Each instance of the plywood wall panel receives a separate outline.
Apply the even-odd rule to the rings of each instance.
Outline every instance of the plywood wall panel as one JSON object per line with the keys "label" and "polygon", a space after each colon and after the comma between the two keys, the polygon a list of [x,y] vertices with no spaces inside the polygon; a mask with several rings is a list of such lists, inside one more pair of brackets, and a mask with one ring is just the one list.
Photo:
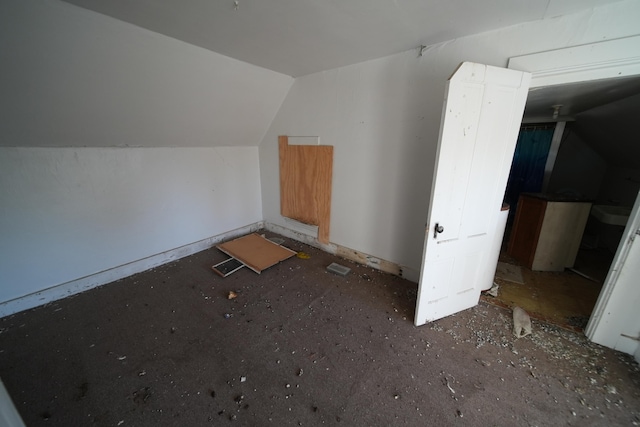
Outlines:
{"label": "plywood wall panel", "polygon": [[281,215],[308,224],[318,226],[318,240],[323,243],[329,243],[329,237],[331,202],[333,146],[323,146],[289,145],[287,136],[280,136],[279,141],[281,208]]}

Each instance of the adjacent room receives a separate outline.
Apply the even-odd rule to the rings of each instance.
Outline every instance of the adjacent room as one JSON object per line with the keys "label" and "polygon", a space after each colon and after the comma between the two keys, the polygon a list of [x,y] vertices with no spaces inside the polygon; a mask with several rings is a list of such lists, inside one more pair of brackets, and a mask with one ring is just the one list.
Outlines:
{"label": "adjacent room", "polygon": [[[640,165],[632,129],[640,95],[640,4],[634,0],[553,0],[478,2],[355,0],[346,2],[225,0],[206,1],[6,0],[0,6],[0,375],[6,388],[0,407],[6,425],[21,425],[10,400],[27,425],[290,425],[561,424],[640,423],[638,290],[633,281],[640,258],[633,236],[640,227],[637,198],[640,187]],[[260,268],[242,267],[226,277],[210,268],[237,254],[220,245],[251,234],[283,249],[286,255]],[[517,201],[534,193],[534,205],[580,204],[579,213],[526,235],[537,217]],[[519,141],[527,130],[547,132],[544,155],[533,172],[511,178],[518,154],[530,150]],[[524,338],[515,338],[512,310],[518,304],[532,315]],[[521,269],[523,284],[500,275],[500,265]],[[561,295],[553,287],[567,278],[583,280]],[[479,141],[474,149],[457,150],[450,140]],[[470,239],[464,246],[448,246],[457,231]],[[485,293],[495,283],[498,297]],[[567,311],[552,304],[565,299]]]}
{"label": "adjacent room", "polygon": [[[510,209],[502,250],[502,262],[496,279],[503,287],[496,300],[506,306],[521,305],[539,318],[580,331],[584,330],[609,272],[616,252],[622,240],[624,229],[640,188],[638,176],[637,148],[633,140],[633,122],[640,109],[640,79],[633,77],[629,78],[568,85],[530,92],[505,196]],[[570,231],[578,245],[573,249],[572,262],[564,265],[559,269],[540,266],[532,272],[533,254],[530,238],[513,230],[519,198],[522,193],[553,194],[575,204],[587,215],[582,215],[579,228]],[[567,239],[559,229],[548,231],[559,239]],[[561,226],[565,230],[571,229],[571,224],[566,223]],[[528,197],[524,201],[531,204],[534,199]],[[518,274],[512,277],[509,270],[513,270]],[[521,265],[530,267],[522,271]]]}

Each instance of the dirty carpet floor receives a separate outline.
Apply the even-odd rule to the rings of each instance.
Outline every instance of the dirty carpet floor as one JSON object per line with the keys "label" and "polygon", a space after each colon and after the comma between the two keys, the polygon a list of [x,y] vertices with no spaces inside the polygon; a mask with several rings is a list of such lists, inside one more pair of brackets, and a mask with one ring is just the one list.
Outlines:
{"label": "dirty carpet floor", "polygon": [[[283,245],[310,254],[309,260],[295,257],[258,274],[245,268],[224,279],[212,273],[210,266],[227,258],[214,248],[105,286],[0,320],[0,374],[27,426],[168,426],[245,425],[249,426],[330,425],[368,426],[483,425],[557,426],[636,425],[640,422],[640,371],[631,357],[588,342],[584,336],[533,320],[533,334],[518,340],[512,335],[511,311],[482,302],[474,308],[418,328],[412,325],[417,285],[332,256],[289,239]],[[324,270],[333,261],[353,269],[344,278]],[[236,291],[237,299],[227,299],[229,291]]]}

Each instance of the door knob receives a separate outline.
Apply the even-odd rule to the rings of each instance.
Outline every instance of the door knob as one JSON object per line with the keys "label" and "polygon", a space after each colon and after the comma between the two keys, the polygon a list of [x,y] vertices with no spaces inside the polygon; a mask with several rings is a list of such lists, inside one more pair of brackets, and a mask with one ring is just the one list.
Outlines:
{"label": "door knob", "polygon": [[435,237],[436,239],[438,234],[443,232],[444,231],[444,227],[438,223],[436,223],[434,229],[434,239]]}

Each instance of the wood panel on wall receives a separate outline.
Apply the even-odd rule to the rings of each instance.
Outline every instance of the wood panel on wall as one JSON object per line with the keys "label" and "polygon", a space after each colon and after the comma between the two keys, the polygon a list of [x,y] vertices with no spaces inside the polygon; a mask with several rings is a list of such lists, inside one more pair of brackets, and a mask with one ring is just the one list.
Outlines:
{"label": "wood panel on wall", "polygon": [[318,241],[322,243],[329,243],[332,177],[333,146],[319,145],[288,145],[288,136],[279,136],[280,184],[281,215],[308,224],[318,226]]}

